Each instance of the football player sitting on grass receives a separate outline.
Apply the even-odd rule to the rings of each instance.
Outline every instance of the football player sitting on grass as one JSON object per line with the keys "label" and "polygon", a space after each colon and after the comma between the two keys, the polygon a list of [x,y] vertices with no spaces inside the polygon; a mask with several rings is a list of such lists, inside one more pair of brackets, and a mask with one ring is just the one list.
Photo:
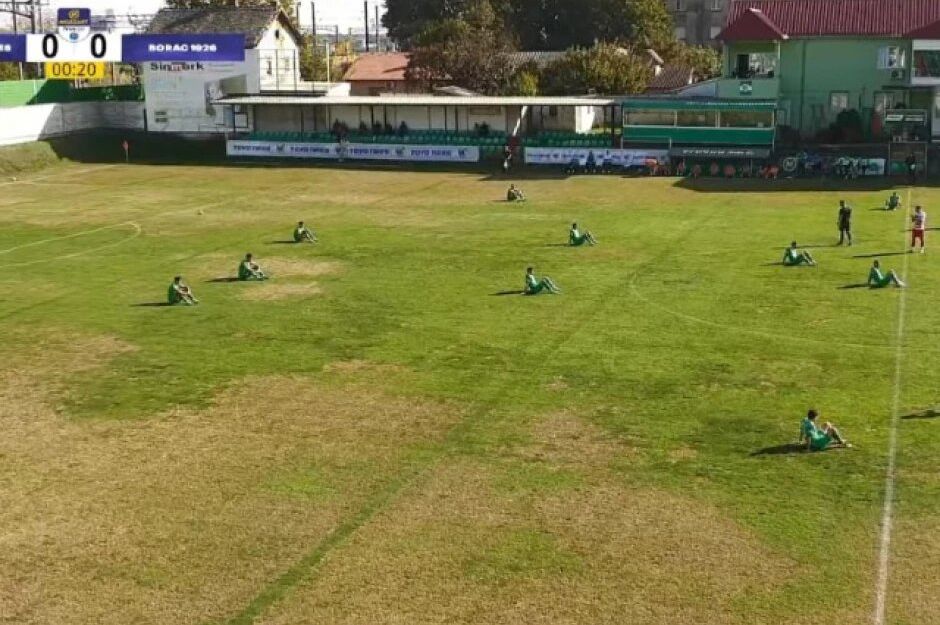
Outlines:
{"label": "football player sitting on grass", "polygon": [[573,223],[569,235],[569,244],[572,246],[580,246],[586,243],[592,246],[598,244],[591,232],[585,231],[583,234],[579,231],[577,223]]}
{"label": "football player sitting on grass", "polygon": [[525,201],[525,197],[522,191],[514,186],[514,184],[511,184],[507,192],[507,202]]}
{"label": "football player sitting on grass", "polygon": [[545,292],[552,294],[557,294],[561,292],[560,288],[554,283],[552,279],[546,276],[540,280],[535,277],[533,268],[529,267],[526,271],[525,282],[525,287],[523,293],[526,295],[536,295],[540,293]]}
{"label": "football player sitting on grass", "polygon": [[168,288],[167,298],[169,305],[173,305],[182,304],[191,306],[197,304],[198,300],[194,296],[190,287],[182,282],[181,276],[175,276],[172,283]]}
{"label": "football player sitting on grass", "polygon": [[313,231],[306,227],[303,221],[299,221],[293,233],[293,238],[295,243],[300,243],[304,242],[315,243],[317,242],[317,238],[313,232]]}
{"label": "football player sitting on grass", "polygon": [[894,270],[889,270],[887,276],[882,272],[880,266],[880,262],[876,259],[874,261],[868,277],[867,284],[875,288],[883,288],[893,283],[897,287],[904,287],[905,283],[900,280]]}
{"label": "football player sitting on grass", "polygon": [[838,447],[851,448],[851,444],[843,438],[836,427],[827,421],[821,428],[815,423],[818,416],[817,410],[810,409],[801,423],[799,441],[801,445],[805,444],[807,451],[821,451],[831,447]]}
{"label": "football player sitting on grass", "polygon": [[262,270],[259,265],[253,262],[253,258],[251,253],[248,253],[238,267],[238,281],[261,280],[266,280],[267,276]]}
{"label": "football player sitting on grass", "polygon": [[805,264],[815,266],[816,262],[812,257],[808,251],[798,249],[797,241],[792,241],[790,247],[785,250],[782,263],[786,266],[796,266]]}
{"label": "football player sitting on grass", "polygon": [[901,205],[901,201],[900,197],[896,192],[892,192],[885,204],[885,210],[892,211],[898,209]]}

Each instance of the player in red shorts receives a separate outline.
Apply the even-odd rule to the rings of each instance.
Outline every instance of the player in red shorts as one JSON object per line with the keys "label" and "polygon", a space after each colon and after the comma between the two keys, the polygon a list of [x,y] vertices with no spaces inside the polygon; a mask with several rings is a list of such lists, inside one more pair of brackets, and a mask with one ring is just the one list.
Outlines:
{"label": "player in red shorts", "polygon": [[926,213],[918,204],[912,217],[912,235],[910,252],[913,253],[918,239],[920,242],[920,253],[925,253],[925,241],[926,219]]}

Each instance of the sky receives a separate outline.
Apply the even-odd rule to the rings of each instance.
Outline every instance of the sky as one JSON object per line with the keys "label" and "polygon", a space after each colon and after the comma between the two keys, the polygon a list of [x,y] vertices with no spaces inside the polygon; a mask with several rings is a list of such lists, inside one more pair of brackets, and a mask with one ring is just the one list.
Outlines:
{"label": "sky", "polygon": [[[363,23],[363,0],[316,0],[317,21],[319,25],[332,25],[337,24],[344,30],[350,27],[361,27]],[[135,13],[140,14],[156,12],[163,4],[163,0],[51,0],[52,7],[89,8],[96,14],[103,14],[110,8],[117,14]],[[310,0],[300,0],[301,25],[309,27],[311,18]],[[374,17],[374,6],[378,0],[369,0],[370,18]],[[382,6],[379,12],[384,12],[384,2],[379,2]]]}

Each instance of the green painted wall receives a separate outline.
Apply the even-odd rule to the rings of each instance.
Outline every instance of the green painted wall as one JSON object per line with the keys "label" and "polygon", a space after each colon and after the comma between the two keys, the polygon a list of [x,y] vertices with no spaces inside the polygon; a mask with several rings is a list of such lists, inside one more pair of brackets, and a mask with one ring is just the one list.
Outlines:
{"label": "green painted wall", "polygon": [[669,139],[675,144],[708,145],[772,145],[774,141],[775,129],[741,128],[717,128],[703,127],[699,128],[681,127],[626,126],[623,130],[624,140],[664,142]]}
{"label": "green painted wall", "polygon": [[143,99],[142,88],[138,85],[105,86],[73,89],[69,81],[24,80],[22,81],[0,81],[0,107],[13,107],[34,104],[63,103],[85,101],[137,101]]}
{"label": "green painted wall", "polygon": [[[895,39],[814,38],[784,41],[780,45],[780,60],[776,77],[779,81],[778,103],[784,114],[779,117],[779,123],[799,129],[806,137],[835,121],[836,112],[830,106],[831,93],[840,91],[848,93],[849,108],[856,108],[865,120],[870,120],[876,93],[893,91],[905,102],[909,102],[909,70],[911,59],[910,40]],[[886,46],[899,46],[906,51],[907,67],[903,78],[892,78],[892,70],[878,69],[879,50]],[[766,52],[775,49],[775,44],[763,42],[738,42],[727,45],[724,66],[725,76],[730,78],[737,53]],[[735,97],[729,88],[722,96]]]}

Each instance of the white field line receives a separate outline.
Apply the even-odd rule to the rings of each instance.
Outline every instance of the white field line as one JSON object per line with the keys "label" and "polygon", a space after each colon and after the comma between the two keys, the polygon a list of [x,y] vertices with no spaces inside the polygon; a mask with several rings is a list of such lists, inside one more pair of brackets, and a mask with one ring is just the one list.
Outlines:
{"label": "white field line", "polygon": [[[891,545],[893,522],[896,478],[897,434],[900,415],[903,350],[903,339],[905,323],[906,297],[906,287],[899,295],[896,335],[895,362],[891,420],[889,429],[888,458],[885,481],[885,492],[880,527],[878,563],[873,621],[874,625],[885,625],[887,591],[889,582]],[[910,254],[905,254],[900,279],[906,283]],[[901,211],[905,218],[904,236],[905,249],[908,243],[907,224],[908,210]],[[907,207],[911,206],[911,189],[907,195]]]}
{"label": "white field line", "polygon": [[128,236],[118,241],[106,244],[98,247],[86,249],[67,254],[29,261],[19,263],[5,264],[4,267],[22,267],[70,259],[116,247],[138,237],[142,234],[142,229],[140,225],[135,222],[126,222],[117,226],[112,226],[112,228],[123,226],[130,226],[134,228],[134,232]]}
{"label": "white field line", "polygon": [[0,187],[45,180],[52,178],[95,172],[116,167],[116,164],[107,164],[88,168],[78,169],[67,169],[42,175],[26,178],[22,180],[0,182]]}
{"label": "white field line", "polygon": [[[143,219],[123,221],[95,228],[57,237],[52,237],[13,247],[0,250],[0,255],[5,255],[22,249],[79,237],[107,230],[130,226],[136,229],[135,235],[116,243],[74,254],[54,257],[38,261],[16,264],[8,264],[4,266],[23,266],[75,257],[75,256],[112,247],[131,238],[135,238],[141,234],[141,227],[138,222],[174,214],[192,211],[195,207],[188,207],[144,216]],[[199,208],[199,210],[213,208],[224,204],[227,202],[217,202]]]}

